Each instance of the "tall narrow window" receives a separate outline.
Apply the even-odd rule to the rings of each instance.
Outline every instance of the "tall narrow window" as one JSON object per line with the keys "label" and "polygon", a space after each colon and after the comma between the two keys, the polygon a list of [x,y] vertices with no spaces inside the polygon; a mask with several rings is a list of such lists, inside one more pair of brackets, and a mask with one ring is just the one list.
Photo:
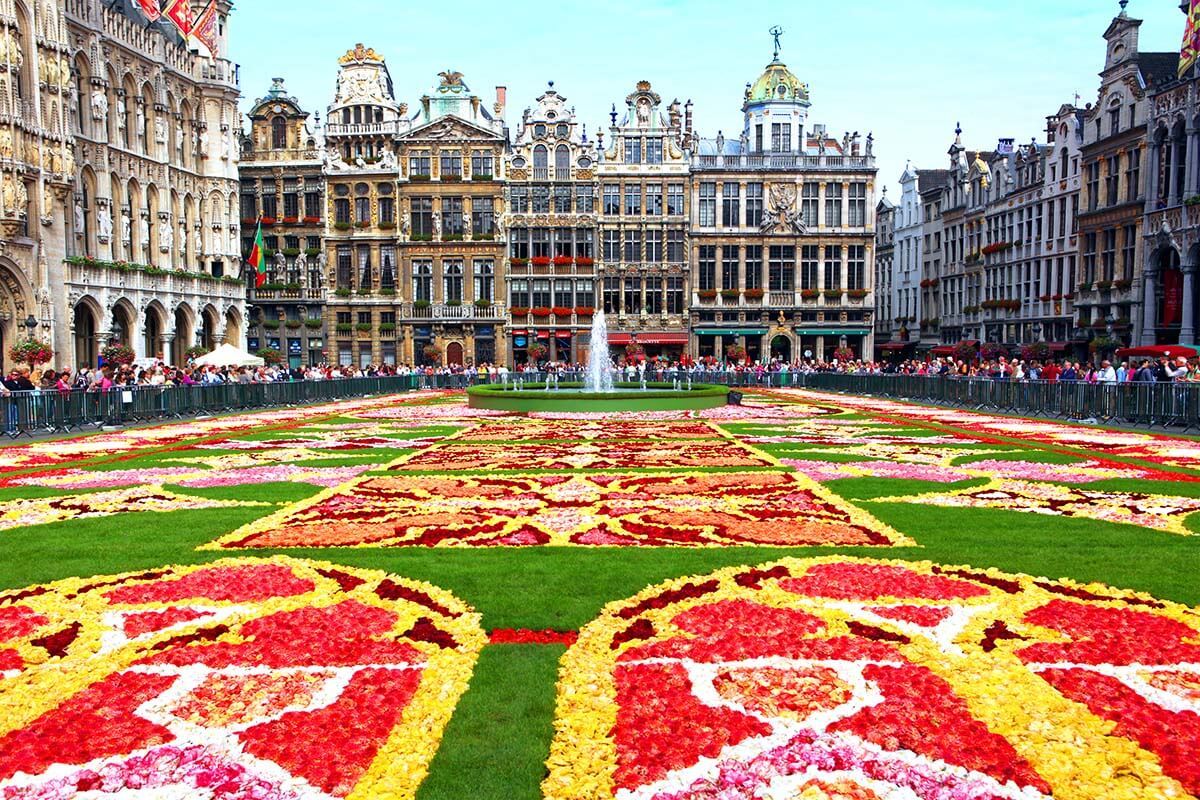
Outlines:
{"label": "tall narrow window", "polygon": [[461,259],[446,259],[442,261],[443,271],[443,302],[449,304],[461,304],[463,300],[463,267]]}
{"label": "tall narrow window", "polygon": [[761,245],[746,245],[744,256],[744,285],[746,290],[763,290],[763,249]]}
{"label": "tall narrow window", "polygon": [[824,268],[825,290],[833,290],[842,288],[841,281],[841,260],[842,248],[839,246],[825,246]]}
{"label": "tall narrow window", "polygon": [[800,286],[801,290],[816,290],[818,286],[819,252],[819,247],[815,245],[806,245],[801,248],[801,261]]}
{"label": "tall narrow window", "polygon": [[865,247],[861,245],[850,245],[848,249],[847,280],[847,289],[854,290],[861,290],[866,288],[865,281]]}
{"label": "tall narrow window", "polygon": [[721,268],[721,290],[726,291],[736,291],[739,287],[739,247],[732,245],[726,245],[722,247]]}
{"label": "tall narrow window", "polygon": [[716,223],[716,182],[702,182],[699,187],[699,207],[698,212],[699,216],[698,223],[700,227],[714,227]]}
{"label": "tall narrow window", "polygon": [[856,182],[849,185],[849,196],[848,223],[849,227],[866,227],[866,183]]}
{"label": "tall narrow window", "polygon": [[842,185],[831,183],[826,185],[825,190],[825,227],[842,227]]}
{"label": "tall narrow window", "polygon": [[734,182],[728,181],[723,184],[722,191],[722,227],[740,227],[740,185]]}
{"label": "tall narrow window", "polygon": [[286,149],[286,119],[280,116],[276,116],[272,121],[272,148],[277,150]]}
{"label": "tall narrow window", "polygon": [[763,184],[759,182],[752,182],[747,184],[745,206],[745,224],[747,228],[757,229],[761,226],[763,209]]}
{"label": "tall narrow window", "polygon": [[475,197],[472,201],[472,230],[475,235],[484,236],[494,235],[495,231],[494,206],[492,197]]}
{"label": "tall narrow window", "polygon": [[475,259],[473,263],[474,275],[474,296],[476,301],[492,301],[494,296],[495,282],[494,260],[490,259]]}
{"label": "tall narrow window", "polygon": [[769,247],[768,272],[768,290],[774,292],[786,292],[794,290],[795,255],[795,247],[790,245],[785,246],[773,245]]}
{"label": "tall narrow window", "polygon": [[818,223],[819,195],[819,183],[811,181],[803,184],[801,209],[803,222],[806,227],[813,228],[817,227]]}
{"label": "tall narrow window", "polygon": [[684,213],[684,188],[682,184],[670,184],[667,188],[667,214],[671,216],[682,216]]}
{"label": "tall narrow window", "polygon": [[432,302],[432,276],[433,270],[431,260],[413,260],[412,265],[413,297],[413,302],[428,304]]}
{"label": "tall narrow window", "polygon": [[702,245],[697,248],[698,253],[697,288],[701,291],[716,291],[716,247],[712,245]]}

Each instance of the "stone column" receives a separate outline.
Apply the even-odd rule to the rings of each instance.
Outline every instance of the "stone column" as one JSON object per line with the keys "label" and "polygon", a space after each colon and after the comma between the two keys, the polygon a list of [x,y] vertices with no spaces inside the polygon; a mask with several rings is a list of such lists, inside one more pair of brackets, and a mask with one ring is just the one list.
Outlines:
{"label": "stone column", "polygon": [[1167,205],[1172,206],[1177,204],[1182,200],[1178,195],[1178,185],[1175,177],[1178,161],[1181,157],[1181,155],[1178,141],[1172,139],[1168,151],[1169,155],[1165,177],[1167,184]]}
{"label": "stone column", "polygon": [[1148,162],[1145,166],[1148,168],[1147,197],[1151,209],[1158,208],[1160,172],[1161,166],[1160,162],[1162,154],[1161,145],[1155,141],[1151,141],[1148,147]]}
{"label": "stone column", "polygon": [[1154,344],[1157,340],[1155,331],[1157,314],[1156,301],[1156,290],[1157,273],[1147,270],[1143,275],[1142,331],[1140,345]]}
{"label": "stone column", "polygon": [[1182,288],[1183,302],[1180,338],[1180,342],[1190,344],[1195,341],[1195,320],[1194,316],[1195,300],[1195,277],[1197,269],[1197,264],[1187,264],[1182,267],[1183,277],[1183,284]]}
{"label": "stone column", "polygon": [[148,357],[159,358],[161,355],[161,360],[167,363],[171,363],[173,359],[172,349],[175,336],[174,331],[160,334],[160,353],[146,354]]}
{"label": "stone column", "polygon": [[1189,125],[1186,129],[1186,139],[1187,145],[1185,167],[1185,183],[1181,200],[1200,193],[1200,185],[1198,185],[1198,169],[1200,158],[1200,138],[1196,127]]}

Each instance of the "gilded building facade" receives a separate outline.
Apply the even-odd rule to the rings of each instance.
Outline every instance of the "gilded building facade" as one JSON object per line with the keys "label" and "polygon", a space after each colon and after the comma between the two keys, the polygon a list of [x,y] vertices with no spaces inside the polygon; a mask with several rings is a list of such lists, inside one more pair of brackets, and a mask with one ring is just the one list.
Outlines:
{"label": "gilded building facade", "polygon": [[689,122],[677,99],[663,110],[661,98],[648,81],[641,81],[625,99],[623,117],[613,108],[607,148],[601,143],[601,158],[597,168],[600,196],[598,282],[600,286],[600,301],[608,317],[609,341],[615,357],[624,358],[626,354],[678,358],[688,350],[689,269],[687,240],[689,225]]}
{"label": "gilded building facade", "polygon": [[324,167],[326,172],[325,241],[328,334],[327,345],[328,360],[335,364],[365,366],[372,363],[401,363],[406,361],[400,349],[399,317],[403,300],[397,232],[399,225],[397,197],[398,165],[395,140],[407,108],[395,100],[392,80],[383,56],[360,44],[340,58],[334,100],[327,108],[324,142]]}
{"label": "gilded building facade", "polygon": [[326,362],[324,306],[327,256],[324,249],[325,213],[325,181],[319,143],[308,123],[310,115],[286,92],[282,78],[275,78],[269,91],[255,102],[248,114],[249,129],[242,141],[240,172],[240,211],[243,253],[250,253],[257,224],[261,221],[268,272],[261,288],[249,283],[247,348],[251,353],[263,348],[278,350],[292,367]]}
{"label": "gilded building facade", "polygon": [[746,86],[743,101],[744,124],[740,137],[696,140],[691,168],[690,196],[691,322],[694,353],[701,357],[724,358],[732,352],[752,360],[832,357],[839,348],[849,348],[857,358],[873,355],[873,302],[875,230],[873,137],[847,133],[839,141],[828,135],[824,125],[808,125],[809,89],[779,59],[779,52],[755,82]]}
{"label": "gilded building facade", "polygon": [[533,345],[540,345],[547,359],[564,362],[586,362],[590,345],[590,330],[596,295],[596,155],[572,109],[552,85],[525,111],[508,158],[507,180],[508,212],[504,217],[509,249],[509,302],[512,320],[511,353],[516,364],[527,362]]}
{"label": "gilded building facade", "polygon": [[504,298],[506,260],[501,227],[504,211],[504,173],[508,131],[504,121],[505,87],[497,87],[494,101],[489,103],[471,91],[460,72],[445,70],[436,86],[421,97],[415,114],[403,121],[395,139],[399,164],[399,192],[402,209],[399,236],[402,252],[404,301],[399,308],[401,327],[400,345],[404,362],[468,365],[508,362],[508,313]]}

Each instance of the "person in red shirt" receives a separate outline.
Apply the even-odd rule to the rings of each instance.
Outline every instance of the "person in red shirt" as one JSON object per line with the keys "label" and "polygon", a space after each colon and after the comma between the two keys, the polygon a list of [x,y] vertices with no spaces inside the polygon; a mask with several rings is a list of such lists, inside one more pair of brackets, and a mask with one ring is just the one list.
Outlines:
{"label": "person in red shirt", "polygon": [[1046,366],[1042,371],[1041,375],[1041,379],[1050,382],[1056,382],[1061,374],[1061,369],[1056,363],[1051,361]]}

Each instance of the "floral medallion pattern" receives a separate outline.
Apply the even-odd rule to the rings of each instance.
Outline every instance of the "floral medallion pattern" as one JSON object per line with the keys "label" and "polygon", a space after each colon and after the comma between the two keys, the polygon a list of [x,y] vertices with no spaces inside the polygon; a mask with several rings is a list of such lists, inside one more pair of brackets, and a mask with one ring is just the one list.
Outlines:
{"label": "floral medallion pattern", "polygon": [[1074,798],[1192,798],[1200,795],[1200,614],[1185,607],[1116,589],[932,564],[829,557],[725,569],[710,575],[669,581],[606,607],[600,618],[586,626],[561,662],[555,729],[543,792],[551,800],[619,797],[623,800],[725,800],[729,798],[916,798],[920,800]]}
{"label": "floral medallion pattern", "polygon": [[276,557],[222,561],[193,567],[169,567],[118,576],[69,580],[0,593],[0,797],[13,798],[109,797],[310,799],[352,797],[413,798],[485,640],[477,615],[458,600],[435,587],[373,571]]}

